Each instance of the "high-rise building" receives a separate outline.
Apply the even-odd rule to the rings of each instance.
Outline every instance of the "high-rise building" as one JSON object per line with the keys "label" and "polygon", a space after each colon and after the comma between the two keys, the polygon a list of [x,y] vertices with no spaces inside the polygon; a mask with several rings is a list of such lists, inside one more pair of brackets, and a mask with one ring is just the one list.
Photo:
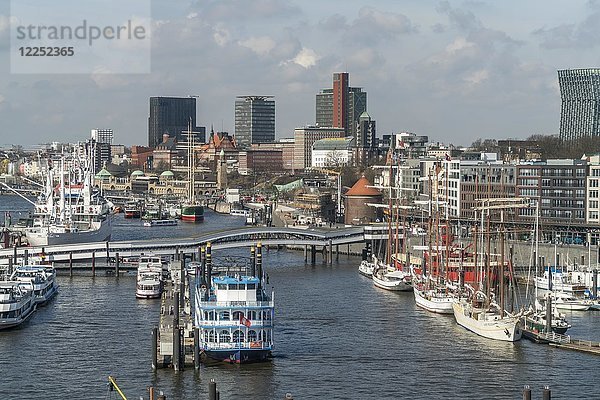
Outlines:
{"label": "high-rise building", "polygon": [[275,102],[272,96],[238,96],[235,102],[235,139],[238,147],[244,148],[257,143],[267,143],[275,141]]}
{"label": "high-rise building", "polygon": [[205,128],[196,126],[196,98],[192,97],[150,97],[150,106],[148,124],[148,141],[149,147],[153,148],[162,142],[164,133],[175,138],[177,142],[181,142],[185,140],[185,132],[187,132],[191,123],[192,130],[201,134],[195,139],[199,142],[204,142]]}
{"label": "high-rise building", "polygon": [[303,170],[311,165],[312,157],[312,149],[314,142],[321,139],[328,138],[342,138],[345,136],[345,132],[343,128],[322,127],[314,126],[307,126],[302,128],[296,128],[294,132],[294,170]]}
{"label": "high-rise building", "polygon": [[98,143],[106,143],[110,145],[112,145],[114,137],[114,134],[112,129],[92,129],[91,132],[91,138],[95,140]]}
{"label": "high-rise building", "polygon": [[333,74],[333,88],[322,89],[316,96],[316,125],[323,127],[329,127],[344,128],[346,135],[356,137],[358,126],[358,121],[361,114],[367,110],[367,93],[361,89],[363,88],[349,87],[349,74],[346,72]]}
{"label": "high-rise building", "polygon": [[376,121],[372,119],[369,114],[365,111],[360,116],[358,120],[358,128],[354,137],[355,141],[355,156],[354,161],[356,165],[366,165],[369,159],[375,155],[376,149]]}
{"label": "high-rise building", "polygon": [[561,108],[560,129],[559,136],[561,140],[575,140],[587,136],[600,136],[600,68],[593,69],[584,69],[558,70],[558,76],[562,103]]}

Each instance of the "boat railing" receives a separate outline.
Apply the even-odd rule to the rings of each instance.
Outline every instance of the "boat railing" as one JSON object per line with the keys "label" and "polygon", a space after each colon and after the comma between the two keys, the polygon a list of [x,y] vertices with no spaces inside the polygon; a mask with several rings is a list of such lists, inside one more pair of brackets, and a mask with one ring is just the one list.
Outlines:
{"label": "boat railing", "polygon": [[259,341],[246,341],[244,342],[237,342],[231,343],[227,342],[223,343],[218,343],[210,342],[205,344],[205,348],[208,350],[223,349],[272,349],[272,344],[267,342]]}
{"label": "boat railing", "polygon": [[[199,325],[206,326],[230,326],[238,324],[242,327],[246,328],[244,325],[240,324],[238,320],[201,320]],[[251,324],[248,328],[259,327],[269,327],[273,325],[273,320],[251,320]]]}
{"label": "boat railing", "polygon": [[549,332],[547,332],[540,335],[540,336],[549,341],[554,343],[567,344],[572,343],[571,337],[569,335],[565,335],[559,334],[553,331]]}
{"label": "boat railing", "polygon": [[230,307],[234,308],[257,307],[274,307],[274,301],[199,301],[199,307]]}

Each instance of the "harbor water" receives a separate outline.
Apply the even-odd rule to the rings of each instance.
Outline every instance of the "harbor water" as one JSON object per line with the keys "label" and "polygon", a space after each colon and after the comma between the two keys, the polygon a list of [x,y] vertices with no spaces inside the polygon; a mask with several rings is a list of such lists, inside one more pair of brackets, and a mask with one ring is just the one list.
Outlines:
{"label": "harbor water", "polygon": [[[39,309],[27,323],[14,330],[0,332],[0,371],[3,399],[49,398],[107,398],[107,375],[112,375],[129,398],[148,398],[148,386],[164,391],[168,399],[206,399],[208,382],[215,378],[222,399],[282,399],[288,391],[297,399],[492,399],[520,399],[523,385],[531,385],[534,399],[541,398],[542,386],[550,385],[553,399],[600,398],[600,391],[594,370],[599,360],[597,356],[559,349],[522,340],[516,343],[497,342],[478,337],[457,325],[452,316],[434,315],[417,308],[412,293],[392,293],[375,288],[370,280],[357,273],[358,258],[342,255],[328,267],[318,254],[316,266],[305,263],[302,252],[272,249],[264,252],[264,264],[269,275],[269,286],[274,286],[276,303],[275,350],[272,362],[250,365],[203,365],[199,372],[191,368],[177,373],[171,369],[151,370],[151,329],[158,324],[160,300],[136,300],[135,295],[135,276],[59,276],[60,294],[47,306]],[[203,224],[181,224],[173,227],[143,227],[140,220],[126,220],[118,215],[113,231],[113,240],[120,240],[194,236],[210,230],[225,229],[243,225],[243,217],[223,216],[207,211]],[[600,340],[600,312],[566,312],[573,327],[568,333],[577,338]],[[27,204],[15,196],[0,196],[0,214],[7,210],[27,210]],[[247,248],[229,251],[214,251],[215,263],[226,262],[250,255]]]}

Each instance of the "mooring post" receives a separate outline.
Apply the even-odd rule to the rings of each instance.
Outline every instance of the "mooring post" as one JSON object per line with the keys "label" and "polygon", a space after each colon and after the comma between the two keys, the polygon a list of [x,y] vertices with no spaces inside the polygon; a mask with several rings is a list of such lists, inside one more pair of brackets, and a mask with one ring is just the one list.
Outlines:
{"label": "mooring post", "polygon": [[13,256],[9,256],[8,261],[8,274],[9,276],[12,275],[13,267]]}
{"label": "mooring post", "polygon": [[180,371],[180,356],[179,358],[180,350],[180,342],[179,319],[179,297],[177,292],[173,297],[173,344],[172,363],[175,371]]}
{"label": "mooring post", "polygon": [[543,400],[551,400],[551,391],[549,386],[547,384],[543,389],[542,396]]}
{"label": "mooring post", "polygon": [[201,252],[200,259],[201,267],[200,265],[201,271],[200,284],[203,285],[201,284],[207,285],[206,280],[206,259],[205,248],[203,245],[201,248]]}
{"label": "mooring post", "polygon": [[72,252],[73,251],[69,252],[69,272],[71,278],[73,275],[73,254]]}
{"label": "mooring post", "polygon": [[95,277],[95,251],[92,251],[92,261],[91,265],[92,271],[92,276]]}
{"label": "mooring post", "polygon": [[217,400],[217,394],[216,383],[214,379],[211,379],[209,383],[209,400]]}
{"label": "mooring post", "polygon": [[523,391],[523,400],[531,400],[531,390],[529,385],[525,385]]}
{"label": "mooring post", "polygon": [[155,327],[152,330],[152,368],[153,370],[157,370],[158,366],[158,329],[159,328]]}
{"label": "mooring post", "polygon": [[598,298],[597,297],[598,281],[598,270],[594,268],[592,278],[593,285],[592,292],[594,299]]}
{"label": "mooring post", "polygon": [[107,240],[106,245],[106,265],[109,266],[110,262],[110,254],[109,243]]}
{"label": "mooring post", "polygon": [[176,256],[176,260],[180,260],[180,253],[179,246],[176,246],[176,253],[175,251]]}
{"label": "mooring post", "polygon": [[263,288],[263,283],[262,279],[263,279],[262,258],[262,246],[261,242],[258,242],[256,248],[256,268],[257,276],[259,280],[259,290],[262,286]]}
{"label": "mooring post", "polygon": [[180,262],[180,281],[179,285],[180,299],[180,306],[182,310],[182,314],[185,309],[185,272],[184,268],[185,261],[182,259]]}
{"label": "mooring post", "polygon": [[308,250],[307,251],[308,246],[306,245],[304,245],[304,262],[307,262],[307,258]]}
{"label": "mooring post", "polygon": [[120,257],[118,251],[115,256],[115,275],[118,277],[120,273]]}
{"label": "mooring post", "polygon": [[15,265],[18,265],[18,255],[17,244],[15,244],[13,250],[13,261]]}
{"label": "mooring post", "polygon": [[200,332],[198,327],[194,327],[194,366],[197,371],[200,367],[200,352],[199,348],[200,344],[200,337],[199,339]]}
{"label": "mooring post", "polygon": [[206,246],[206,285],[209,291],[212,283],[212,246],[210,242],[208,242]]}
{"label": "mooring post", "polygon": [[28,249],[25,249],[24,252],[24,258],[23,265],[27,265],[28,263],[28,259],[29,253]]}
{"label": "mooring post", "polygon": [[311,245],[311,264],[315,264],[316,260],[316,247],[315,245]]}
{"label": "mooring post", "polygon": [[552,319],[552,313],[553,315],[552,308],[552,297],[550,293],[547,295],[546,304],[546,333],[549,333],[548,334],[552,332],[552,325],[551,327]]}
{"label": "mooring post", "polygon": [[335,252],[336,257],[336,261],[339,261],[339,245],[336,245]]}
{"label": "mooring post", "polygon": [[328,241],[327,250],[327,260],[328,264],[332,264],[333,262],[333,248],[332,241],[330,240]]}

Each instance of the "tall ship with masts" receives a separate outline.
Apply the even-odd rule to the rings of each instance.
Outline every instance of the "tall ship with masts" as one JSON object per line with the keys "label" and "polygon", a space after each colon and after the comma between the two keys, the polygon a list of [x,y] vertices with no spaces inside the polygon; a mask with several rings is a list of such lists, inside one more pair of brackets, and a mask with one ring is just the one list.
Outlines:
{"label": "tall ship with masts", "polygon": [[187,135],[187,151],[188,173],[188,187],[186,200],[181,207],[181,215],[180,217],[182,221],[201,222],[204,220],[204,206],[196,199],[195,182],[195,166],[196,162],[195,153],[195,137],[196,133],[191,131],[191,121],[189,122]]}
{"label": "tall ship with masts", "polygon": [[[458,298],[453,304],[454,315],[457,323],[472,332],[490,339],[513,342],[521,339],[523,333],[521,323],[522,312],[517,314],[510,313],[506,306],[507,292],[505,286],[505,276],[512,276],[510,261],[505,259],[504,252],[504,210],[512,208],[523,208],[528,206],[525,199],[515,198],[480,199],[480,206],[474,209],[481,213],[481,233],[486,243],[486,248],[480,259],[482,264],[475,263],[477,282],[474,287],[468,286],[471,291],[470,295]],[[500,243],[499,254],[492,254],[490,236],[491,232],[490,223],[490,210],[500,210],[500,224],[498,232]]]}

